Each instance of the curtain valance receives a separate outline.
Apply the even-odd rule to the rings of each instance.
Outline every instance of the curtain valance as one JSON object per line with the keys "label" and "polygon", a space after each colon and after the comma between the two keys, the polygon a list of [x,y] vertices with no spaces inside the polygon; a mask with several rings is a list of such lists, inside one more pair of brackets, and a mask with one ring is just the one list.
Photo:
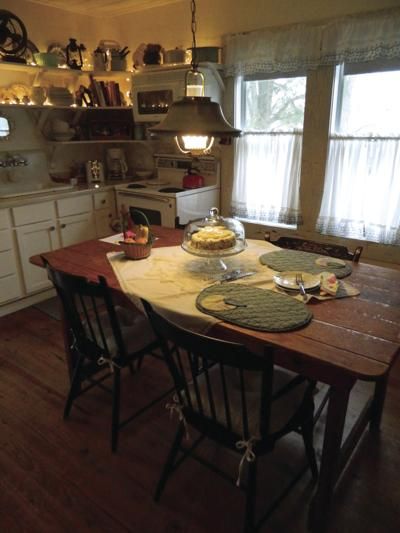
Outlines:
{"label": "curtain valance", "polygon": [[400,58],[400,9],[394,9],[351,16],[315,24],[297,24],[285,27],[264,29],[246,33],[224,36],[225,62],[225,72],[227,76],[303,71],[323,65],[329,65],[344,62],[361,62]]}

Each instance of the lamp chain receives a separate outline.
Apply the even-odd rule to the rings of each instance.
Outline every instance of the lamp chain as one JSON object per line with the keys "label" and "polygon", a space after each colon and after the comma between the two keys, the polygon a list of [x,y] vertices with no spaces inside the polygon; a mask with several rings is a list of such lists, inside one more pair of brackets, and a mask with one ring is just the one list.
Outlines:
{"label": "lamp chain", "polygon": [[192,58],[191,62],[192,68],[193,70],[197,70],[198,65],[197,60],[196,36],[197,25],[196,24],[196,4],[195,0],[191,0],[191,11],[192,17],[191,21],[192,41]]}

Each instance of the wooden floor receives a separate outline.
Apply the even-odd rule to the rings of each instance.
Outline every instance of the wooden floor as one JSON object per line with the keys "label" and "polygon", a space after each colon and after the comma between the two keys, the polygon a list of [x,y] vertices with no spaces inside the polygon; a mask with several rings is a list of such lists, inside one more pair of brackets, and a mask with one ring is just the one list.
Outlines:
{"label": "wooden floor", "polygon": [[[159,505],[152,502],[152,493],[176,427],[175,420],[170,420],[162,402],[121,432],[119,452],[111,455],[109,441],[110,397],[102,391],[94,391],[79,400],[79,406],[73,407],[69,422],[62,421],[62,410],[68,384],[59,323],[38,309],[30,308],[0,319],[0,531],[36,533],[58,532],[213,533],[240,533],[243,514],[243,496],[240,491],[194,461],[188,460],[169,482]],[[342,480],[336,495],[329,532],[396,533],[400,530],[400,364],[392,370],[380,439],[375,441],[367,432]],[[260,505],[274,494],[301,462],[303,451],[300,439],[296,436],[284,441],[263,463],[260,475]],[[306,532],[306,510],[313,491],[308,473],[263,528],[262,532]],[[123,384],[123,402],[128,412],[147,399],[167,388],[169,382],[162,362],[145,360],[140,374],[125,376]],[[207,444],[202,452],[210,455],[235,476],[239,459]],[[316,444],[319,452],[323,425],[322,418],[316,429]],[[365,393],[364,386],[353,398],[354,410]]]}

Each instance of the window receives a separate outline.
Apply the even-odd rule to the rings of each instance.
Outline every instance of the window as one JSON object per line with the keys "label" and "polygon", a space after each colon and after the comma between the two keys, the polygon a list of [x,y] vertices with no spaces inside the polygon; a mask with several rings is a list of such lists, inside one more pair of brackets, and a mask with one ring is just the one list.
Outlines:
{"label": "window", "polygon": [[299,196],[299,188],[306,82],[306,76],[275,77],[263,78],[253,76],[239,77],[237,81],[235,105],[239,126],[243,131],[243,136],[236,141],[235,160],[235,172],[232,197],[232,214],[246,220],[266,222],[272,224],[282,224],[295,226],[300,223]]}
{"label": "window", "polygon": [[336,68],[335,90],[328,158],[326,169],[324,191],[320,213],[317,223],[317,230],[322,233],[389,244],[400,244],[400,67],[394,70],[379,70],[369,67],[369,71],[359,72],[356,66],[342,66]]}

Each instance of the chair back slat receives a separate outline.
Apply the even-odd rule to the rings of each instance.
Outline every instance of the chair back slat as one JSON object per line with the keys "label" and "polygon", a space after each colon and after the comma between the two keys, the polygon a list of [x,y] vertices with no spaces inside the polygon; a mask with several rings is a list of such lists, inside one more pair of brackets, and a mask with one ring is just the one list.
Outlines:
{"label": "chair back slat", "polygon": [[224,400],[225,414],[226,424],[229,430],[232,431],[232,420],[230,403],[228,397],[228,392],[226,380],[225,373],[224,365],[220,364],[219,365],[221,380],[221,382],[222,392]]}
{"label": "chair back slat", "polygon": [[52,281],[63,306],[65,317],[74,339],[74,349],[97,362],[100,357],[123,359],[127,356],[119,323],[108,287],[104,278],[100,277],[97,283],[89,282],[86,278],[70,275],[53,269],[46,260],[42,257],[48,272],[48,277]]}
{"label": "chair back slat", "polygon": [[273,240],[270,230],[264,233],[264,239],[268,242],[270,242],[282,248],[297,250],[315,253],[322,255],[348,260],[358,264],[363,250],[363,246],[358,246],[354,251],[350,251],[346,246],[330,243],[325,243],[294,237],[280,236]]}

